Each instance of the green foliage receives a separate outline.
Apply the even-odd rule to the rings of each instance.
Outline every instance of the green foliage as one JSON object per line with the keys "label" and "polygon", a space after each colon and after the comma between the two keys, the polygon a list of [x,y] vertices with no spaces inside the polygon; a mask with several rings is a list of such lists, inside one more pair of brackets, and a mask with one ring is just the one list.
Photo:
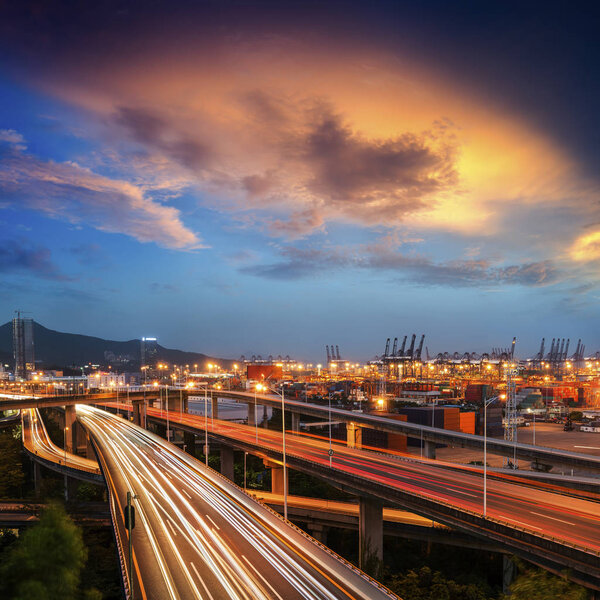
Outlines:
{"label": "green foliage", "polygon": [[83,542],[81,531],[66,514],[64,508],[57,504],[51,504],[42,513],[39,523],[26,531],[10,551],[0,567],[0,597],[13,598],[17,600],[73,600],[77,598],[81,570],[87,558],[87,551]]}
{"label": "green foliage", "polygon": [[105,487],[85,482],[78,482],[76,496],[78,502],[86,502],[103,501]]}
{"label": "green foliage", "polygon": [[433,571],[428,567],[423,567],[417,570],[411,570],[405,574],[393,576],[387,583],[389,588],[405,600],[487,600],[487,596],[480,586],[472,583],[462,584],[446,578],[439,572]]}
{"label": "green foliage", "polygon": [[103,596],[101,592],[97,589],[95,588],[91,588],[93,589],[86,590],[86,591],[83,596],[83,600],[102,600]]}
{"label": "green foliage", "polygon": [[[122,600],[121,579],[121,574],[117,557],[117,551],[112,529],[105,527],[85,527],[83,529],[84,542],[88,549],[88,561],[81,574],[81,580],[91,590],[85,593],[91,594],[94,589],[102,591],[102,595],[105,600]],[[90,600],[95,597],[91,595]]]}
{"label": "green foliage", "polygon": [[0,498],[8,498],[17,494],[20,495],[21,487],[24,481],[24,476],[22,468],[21,451],[21,445],[19,440],[9,431],[0,431]]}
{"label": "green foliage", "polygon": [[546,600],[552,598],[559,598],[562,600],[585,600],[589,597],[586,589],[578,585],[568,581],[567,576],[556,576],[542,569],[528,565],[523,562],[516,560],[520,573],[513,583],[510,587],[510,595],[503,597],[507,600]]}

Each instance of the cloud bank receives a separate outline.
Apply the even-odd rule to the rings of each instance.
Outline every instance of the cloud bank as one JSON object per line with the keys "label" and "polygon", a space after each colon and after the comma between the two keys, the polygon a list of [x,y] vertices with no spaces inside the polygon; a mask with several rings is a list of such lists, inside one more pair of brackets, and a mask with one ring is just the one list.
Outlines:
{"label": "cloud bank", "polygon": [[142,242],[152,242],[167,248],[182,250],[202,247],[197,235],[183,225],[178,210],[155,202],[147,197],[140,188],[126,181],[111,179],[95,173],[73,162],[61,163],[42,160],[21,150],[23,138],[13,133],[12,137],[5,136],[3,140],[11,143],[7,146],[0,146],[0,193],[4,208],[12,205],[39,211],[51,217],[75,224],[83,223],[106,232],[126,234]]}

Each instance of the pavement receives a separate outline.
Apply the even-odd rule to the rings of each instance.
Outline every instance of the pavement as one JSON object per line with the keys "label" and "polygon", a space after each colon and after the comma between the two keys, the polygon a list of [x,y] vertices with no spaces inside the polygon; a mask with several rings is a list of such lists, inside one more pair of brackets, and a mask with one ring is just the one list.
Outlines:
{"label": "pavement", "polygon": [[234,598],[239,600],[352,599],[358,600],[391,598],[395,596],[292,525],[220,475],[161,438],[105,411],[81,405],[77,407],[77,417],[92,436],[109,486],[111,508],[121,544],[123,561],[127,564],[127,535],[123,523],[123,512],[127,490],[134,495],[133,505],[136,511],[136,525],[133,531],[133,580],[136,599],[200,598],[214,600]]}
{"label": "pavement", "polygon": [[[518,477],[496,474],[494,478],[487,478],[487,516],[513,527],[553,538],[559,542],[595,552],[600,552],[600,505],[594,501],[584,500],[558,493],[549,485],[539,484],[537,489],[518,484]],[[416,495],[451,504],[457,508],[483,515],[484,500],[482,471],[481,467],[450,468],[441,461],[378,453],[334,443],[331,468]],[[248,444],[281,452],[282,444],[281,432],[262,428],[207,419],[209,431]],[[328,440],[286,432],[287,455],[291,458],[295,456],[325,466],[330,464]],[[170,410],[170,420],[173,425],[178,422],[203,431],[206,419]],[[165,418],[164,411],[148,408],[148,417]]]}

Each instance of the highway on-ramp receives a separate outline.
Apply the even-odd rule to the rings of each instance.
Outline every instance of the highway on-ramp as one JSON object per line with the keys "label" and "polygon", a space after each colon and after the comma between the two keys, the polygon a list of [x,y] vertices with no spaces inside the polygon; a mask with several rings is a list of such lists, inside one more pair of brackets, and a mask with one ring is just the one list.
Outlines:
{"label": "highway on-ramp", "polygon": [[127,564],[127,535],[123,523],[123,512],[127,491],[135,495],[136,524],[133,534],[133,589],[135,597],[161,600],[181,598],[259,600],[367,599],[396,598],[393,594],[341,559],[219,475],[163,439],[116,416],[92,407],[78,405],[77,417],[92,437],[110,490],[112,511],[121,548],[122,563]]}

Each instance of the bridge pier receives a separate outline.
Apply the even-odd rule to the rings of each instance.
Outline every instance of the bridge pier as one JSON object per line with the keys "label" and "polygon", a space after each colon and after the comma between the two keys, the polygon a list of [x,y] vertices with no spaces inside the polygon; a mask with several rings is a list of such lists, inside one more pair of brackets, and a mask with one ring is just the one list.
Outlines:
{"label": "bridge pier", "polygon": [[132,401],[133,409],[133,420],[135,424],[145,429],[146,425],[147,403],[143,401]]}
{"label": "bridge pier", "polygon": [[248,410],[248,415],[247,424],[250,426],[255,426],[257,422],[257,406],[249,403],[247,406]]}
{"label": "bridge pier", "polygon": [[375,558],[378,562],[383,560],[383,502],[379,500],[364,497],[360,497],[359,502],[359,567],[363,569],[367,566],[371,559]]}
{"label": "bridge pier", "polygon": [[292,412],[291,415],[292,427],[292,431],[295,432],[299,432],[300,428],[300,415],[301,414]]}
{"label": "bridge pier", "polygon": [[[284,494],[284,483],[283,466],[280,464],[265,460],[263,462],[266,468],[270,469],[271,477],[271,493],[283,496]],[[289,476],[288,478],[288,492],[289,490]]]}
{"label": "bridge pier", "polygon": [[423,444],[423,455],[425,458],[434,459],[436,458],[436,446],[435,442],[429,441],[424,441]]}
{"label": "bridge pier", "polygon": [[213,395],[211,397],[211,418],[218,418],[218,398]]}
{"label": "bridge pier", "polygon": [[43,480],[41,466],[37,461],[33,461],[34,488],[36,497],[39,497],[41,493],[42,482]]}
{"label": "bridge pier", "polygon": [[97,459],[93,446],[89,433],[86,431],[86,448],[85,455],[86,453],[86,458],[94,460],[98,460]]}
{"label": "bridge pier", "polygon": [[77,479],[70,477],[65,474],[64,477],[64,493],[65,501],[67,502],[76,501],[76,495],[78,484]]}
{"label": "bridge pier", "polygon": [[510,595],[510,586],[514,581],[516,577],[517,573],[516,565],[515,564],[509,555],[503,554],[503,576],[502,580],[503,592],[506,595]]}
{"label": "bridge pier", "polygon": [[309,524],[310,535],[316,540],[325,545],[327,545],[327,527],[321,524]]}
{"label": "bridge pier", "polygon": [[348,422],[346,425],[347,441],[347,447],[352,448],[356,448],[360,449],[362,446],[362,428],[358,425],[352,422]]}
{"label": "bridge pier", "polygon": [[69,405],[64,407],[65,436],[66,447],[66,451],[70,453],[74,453],[74,448],[76,443],[75,428],[74,426],[76,421],[76,413],[74,405]]}
{"label": "bridge pier", "polygon": [[184,438],[184,443],[186,451],[193,456],[195,456],[196,444],[196,435],[185,430],[183,434]]}
{"label": "bridge pier", "polygon": [[222,475],[226,477],[232,481],[234,480],[234,453],[233,448],[225,446],[220,447],[220,471]]}

